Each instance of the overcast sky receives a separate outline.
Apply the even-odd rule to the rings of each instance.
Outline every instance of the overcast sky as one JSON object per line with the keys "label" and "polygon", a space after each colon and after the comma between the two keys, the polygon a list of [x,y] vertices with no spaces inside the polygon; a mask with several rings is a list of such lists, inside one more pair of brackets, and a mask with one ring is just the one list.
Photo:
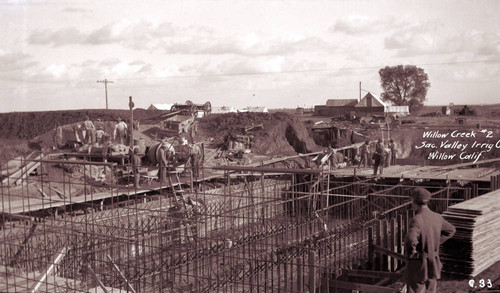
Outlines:
{"label": "overcast sky", "polygon": [[104,84],[96,82],[105,78],[115,82],[108,85],[109,109],[123,109],[128,107],[128,97],[132,95],[137,107],[146,108],[153,103],[184,103],[187,99],[200,104],[210,101],[213,106],[266,106],[270,108],[291,108],[324,104],[327,99],[359,97],[359,81],[364,90],[380,95],[381,91],[378,70],[386,65],[413,64],[425,69],[431,83],[427,104],[483,104],[499,102],[497,89],[500,78],[500,1],[228,1],[93,1],[60,0],[46,1],[0,0],[0,100],[0,112],[105,108]]}

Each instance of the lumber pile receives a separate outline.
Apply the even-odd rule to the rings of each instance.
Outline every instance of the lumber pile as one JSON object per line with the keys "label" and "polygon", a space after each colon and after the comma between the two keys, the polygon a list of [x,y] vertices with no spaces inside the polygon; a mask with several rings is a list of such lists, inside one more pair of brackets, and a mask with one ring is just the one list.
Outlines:
{"label": "lumber pile", "polygon": [[447,274],[454,275],[458,277],[474,277],[487,268],[496,262],[500,260],[500,246],[498,240],[500,237],[500,201],[498,200],[500,196],[500,189],[480,196],[449,207],[447,211],[443,213],[443,217],[456,227],[456,233],[454,237],[446,242],[443,246],[441,255],[443,260],[444,265],[443,269]]}

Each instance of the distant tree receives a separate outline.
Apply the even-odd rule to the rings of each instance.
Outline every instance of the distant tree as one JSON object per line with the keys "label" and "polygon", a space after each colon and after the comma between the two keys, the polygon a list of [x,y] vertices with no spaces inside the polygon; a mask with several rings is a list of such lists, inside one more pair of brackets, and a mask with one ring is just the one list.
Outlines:
{"label": "distant tree", "polygon": [[426,96],[430,83],[428,80],[428,76],[424,71],[424,70],[414,65],[399,65],[393,67],[387,66],[379,70],[379,74],[381,79],[381,85],[384,91],[381,96],[383,100],[393,102],[395,105],[400,106],[408,105],[411,112],[421,107],[426,100]]}

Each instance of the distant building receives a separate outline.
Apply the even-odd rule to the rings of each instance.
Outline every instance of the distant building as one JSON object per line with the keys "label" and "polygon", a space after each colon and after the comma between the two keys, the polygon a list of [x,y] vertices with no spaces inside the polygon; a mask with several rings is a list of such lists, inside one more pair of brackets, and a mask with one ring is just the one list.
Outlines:
{"label": "distant building", "polygon": [[409,106],[394,106],[388,105],[390,106],[386,106],[386,114],[391,115],[402,116],[406,116],[410,114],[409,110]]}
{"label": "distant building", "polygon": [[393,106],[389,105],[373,94],[369,92],[359,101],[356,99],[331,99],[327,100],[325,105],[316,105],[314,108],[314,115],[323,116],[329,116],[352,115],[360,117],[371,115],[383,115],[394,114],[405,115],[409,114],[408,106]]}
{"label": "distant building", "polygon": [[357,99],[329,99],[326,101],[326,105],[316,105],[314,108],[314,115],[323,116],[335,116],[350,112],[355,110],[354,107],[358,101]]}
{"label": "distant building", "polygon": [[171,110],[171,109],[174,104],[151,104],[148,108],[147,110]]}
{"label": "distant building", "polygon": [[253,112],[264,113],[268,113],[268,111],[267,107],[263,106],[265,107],[248,107],[241,109],[238,110],[238,112]]}
{"label": "distant building", "polygon": [[368,114],[377,115],[385,115],[387,111],[386,110],[387,104],[379,98],[373,94],[369,92],[355,105],[355,110],[359,117],[360,116],[367,116]]}
{"label": "distant building", "polygon": [[220,107],[213,107],[211,113],[214,114],[233,113],[235,113],[238,111],[233,107],[224,106]]}

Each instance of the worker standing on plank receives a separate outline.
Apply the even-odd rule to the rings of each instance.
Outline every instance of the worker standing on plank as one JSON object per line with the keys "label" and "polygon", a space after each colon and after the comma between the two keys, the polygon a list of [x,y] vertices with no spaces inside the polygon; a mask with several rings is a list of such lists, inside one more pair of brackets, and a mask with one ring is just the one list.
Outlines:
{"label": "worker standing on plank", "polygon": [[139,150],[138,148],[134,148],[133,153],[131,158],[131,162],[133,167],[134,179],[134,185],[136,188],[140,188],[140,169],[139,171],[141,164],[141,158],[139,155]]}
{"label": "worker standing on plank", "polygon": [[410,222],[408,231],[405,237],[405,249],[407,256],[406,277],[408,293],[433,293],[437,292],[437,279],[440,279],[442,266],[439,255],[439,246],[454,235],[456,231],[455,227],[443,218],[441,215],[430,210],[428,206],[431,196],[429,191],[421,187],[417,187],[412,190],[411,194],[413,211],[417,212]]}
{"label": "worker standing on plank", "polygon": [[368,140],[359,148],[360,154],[360,160],[358,168],[360,168],[362,164],[364,169],[365,168],[366,168],[368,162],[369,154],[369,142]]}
{"label": "worker standing on plank", "polygon": [[389,147],[390,151],[390,157],[389,164],[391,165],[395,165],[396,163],[396,145],[393,139],[390,139],[388,147]]}
{"label": "worker standing on plank", "polygon": [[86,116],[83,124],[86,131],[85,143],[91,144],[95,143],[96,139],[95,138],[95,127],[93,123],[90,119],[89,116]]}
{"label": "worker standing on plank", "polygon": [[200,166],[204,165],[203,164],[203,150],[201,145],[199,144],[192,144],[190,148],[190,154],[192,169],[193,177],[198,180]]}
{"label": "worker standing on plank", "polygon": [[173,145],[167,142],[163,142],[158,152],[159,154],[159,170],[158,174],[160,183],[161,182],[167,182],[167,173],[168,159],[172,157],[175,152]]}
{"label": "worker standing on plank", "polygon": [[128,128],[126,123],[119,117],[117,120],[117,124],[115,125],[113,137],[115,141],[119,141],[121,145],[122,144],[125,144],[127,139],[127,132]]}
{"label": "worker standing on plank", "polygon": [[376,149],[374,155],[373,153],[374,167],[374,175],[377,175],[377,172],[380,166],[380,174],[382,174],[383,170],[384,161],[384,157],[385,153],[382,139],[379,139],[376,145]]}

